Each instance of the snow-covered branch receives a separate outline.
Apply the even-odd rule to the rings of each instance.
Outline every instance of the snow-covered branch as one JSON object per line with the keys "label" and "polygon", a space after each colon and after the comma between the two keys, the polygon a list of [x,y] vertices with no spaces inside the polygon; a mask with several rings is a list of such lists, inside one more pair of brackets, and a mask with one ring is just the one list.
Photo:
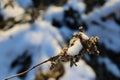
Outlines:
{"label": "snow-covered branch", "polygon": [[80,32],[79,33],[75,33],[73,34],[74,36],[70,41],[69,45],[68,47],[64,47],[59,54],[48,59],[36,65],[31,68],[30,68],[25,71],[15,75],[9,77],[4,79],[5,80],[6,80],[22,75],[41,65],[42,64],[50,61],[51,63],[50,70],[52,70],[59,64],[65,62],[70,62],[70,64],[71,68],[74,64],[75,66],[77,65],[76,62],[78,62],[80,59],[85,53],[94,54],[96,53],[99,54],[99,52],[97,48],[96,43],[98,42],[98,38],[97,36],[95,37],[91,37],[87,36],[83,30],[83,28],[81,27],[79,28]]}

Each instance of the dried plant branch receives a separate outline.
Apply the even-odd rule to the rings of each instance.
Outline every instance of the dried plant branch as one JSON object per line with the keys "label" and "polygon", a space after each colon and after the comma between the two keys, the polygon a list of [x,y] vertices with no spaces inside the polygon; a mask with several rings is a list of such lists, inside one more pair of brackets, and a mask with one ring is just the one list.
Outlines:
{"label": "dried plant branch", "polygon": [[43,64],[52,60],[56,57],[58,56],[53,56],[55,57],[52,57],[36,65],[31,68],[30,68],[25,71],[14,75],[6,78],[3,80],[8,80],[15,77],[20,76],[27,73],[33,69]]}
{"label": "dried plant branch", "polygon": [[15,77],[25,74],[35,68],[45,63],[50,61],[51,63],[50,70],[54,69],[55,68],[57,64],[65,62],[70,62],[70,67],[74,66],[73,65],[77,66],[76,62],[78,62],[83,55],[87,53],[91,54],[95,54],[95,53],[99,54],[99,52],[97,48],[96,43],[97,43],[99,39],[96,35],[96,37],[88,37],[83,30],[83,28],[81,27],[79,28],[80,32],[78,33],[74,33],[73,35],[75,36],[70,40],[69,47],[67,47],[63,48],[61,52],[57,55],[50,58],[49,59],[42,62],[36,65],[31,68],[30,68],[25,71],[15,75],[5,78],[4,80],[8,80]]}
{"label": "dried plant branch", "polygon": [[28,72],[42,64],[48,62],[49,60],[50,59],[46,60],[36,65],[31,68],[30,68],[25,71],[14,75],[6,78],[3,80],[8,80],[15,77],[28,73]]}

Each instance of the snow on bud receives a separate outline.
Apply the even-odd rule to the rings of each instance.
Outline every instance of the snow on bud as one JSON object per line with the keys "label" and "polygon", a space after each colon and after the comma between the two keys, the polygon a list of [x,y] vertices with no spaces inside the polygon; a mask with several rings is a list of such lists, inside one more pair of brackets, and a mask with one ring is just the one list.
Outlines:
{"label": "snow on bud", "polygon": [[76,55],[81,51],[83,47],[81,43],[79,37],[74,43],[74,45],[68,48],[67,54],[72,55],[72,56]]}
{"label": "snow on bud", "polygon": [[88,37],[85,33],[82,32],[79,32],[79,33],[81,36],[83,40],[88,40],[89,39],[89,35]]}

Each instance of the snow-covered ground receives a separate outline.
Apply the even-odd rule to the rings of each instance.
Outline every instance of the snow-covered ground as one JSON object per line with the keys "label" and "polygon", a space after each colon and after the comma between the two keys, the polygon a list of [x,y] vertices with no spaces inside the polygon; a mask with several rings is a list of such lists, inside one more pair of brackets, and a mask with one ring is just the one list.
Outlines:
{"label": "snow-covered ground", "polygon": [[[82,0],[69,0],[67,4],[61,7],[51,6],[47,9],[45,13],[42,17],[42,19],[40,15],[39,18],[32,24],[28,23],[18,24],[14,25],[14,27],[6,31],[0,31],[0,80],[11,75],[16,74],[16,73],[20,67],[21,66],[18,66],[13,69],[10,68],[11,63],[19,56],[21,56],[25,51],[29,51],[28,52],[27,54],[32,56],[32,62],[30,66],[31,67],[38,63],[47,59],[50,57],[58,54],[63,46],[67,46],[65,43],[65,37],[70,39],[74,30],[69,29],[65,24],[63,21],[64,13],[65,10],[69,9],[69,7],[71,7],[75,10],[77,10],[82,17],[82,19],[88,26],[88,30],[86,31],[89,36],[96,36],[96,35],[100,37],[100,43],[104,43],[108,49],[110,49],[116,52],[120,52],[120,25],[116,24],[113,19],[108,20],[106,21],[102,21],[101,18],[110,14],[113,13],[117,14],[118,19],[120,15],[120,7],[119,5],[120,1],[118,0],[107,0],[106,4],[100,8],[99,9],[95,9],[89,14],[88,15],[84,14],[84,11],[86,7]],[[95,72],[94,71],[84,60],[80,60],[77,67],[70,68],[67,62],[64,66],[66,71],[65,75],[60,78],[60,80],[74,80],[72,79],[79,80],[95,80],[96,76]],[[14,8],[13,8],[9,6],[5,9],[3,9],[4,3],[7,0],[2,0],[1,11],[0,13],[4,16],[4,19],[7,19],[11,17],[16,17],[21,16],[24,14],[25,10],[32,2],[31,0],[25,0],[25,2],[20,0],[16,0],[16,2],[14,2]],[[120,71],[116,65],[111,61],[107,58],[99,58],[98,61],[100,63],[105,63],[106,67],[107,67],[108,71],[112,72],[114,75],[120,78]],[[27,74],[27,76],[25,80],[32,80],[35,76],[36,70],[32,70],[31,72]],[[57,28],[52,25],[52,20],[55,19],[62,23],[62,27],[61,28]],[[44,71],[48,70],[49,66],[47,65],[48,63],[46,65],[42,67],[43,71]],[[11,80],[20,80],[19,78],[15,78]],[[94,20],[97,24],[92,23]],[[71,22],[72,24],[72,19],[69,19]]]}

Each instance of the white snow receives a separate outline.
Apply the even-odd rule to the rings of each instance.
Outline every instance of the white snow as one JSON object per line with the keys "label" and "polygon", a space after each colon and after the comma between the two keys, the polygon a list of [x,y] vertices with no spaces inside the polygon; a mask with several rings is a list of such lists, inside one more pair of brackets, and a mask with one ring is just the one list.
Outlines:
{"label": "white snow", "polygon": [[[45,22],[41,21],[39,22],[37,22],[33,25],[25,24],[17,25],[13,28],[9,30],[4,32],[2,30],[0,33],[0,54],[1,52],[0,61],[0,74],[0,79],[2,79],[6,77],[11,75],[16,74],[16,72],[18,68],[11,70],[11,72],[9,72],[11,62],[18,56],[21,55],[24,51],[29,50],[32,57],[33,62],[31,66],[37,64],[38,60],[42,61],[43,61],[43,59],[41,60],[42,56],[45,55],[49,57],[50,57],[59,53],[61,49],[62,48],[58,45],[60,44],[64,41],[63,40],[58,31],[53,27],[49,24]],[[29,79],[33,76],[30,77],[30,75],[34,75],[35,71],[33,69],[33,71],[28,74],[30,74],[29,77],[26,78],[26,80],[31,80]],[[18,80],[16,77],[15,80]]]}
{"label": "white snow", "polygon": [[[59,21],[62,22],[64,15],[64,11],[68,9],[70,7],[71,7],[75,10],[79,12],[80,14],[84,12],[85,8],[85,7],[84,3],[80,1],[78,3],[77,1],[79,0],[69,0],[67,4],[62,7],[52,6],[49,7],[46,11],[45,16],[44,14],[44,19],[49,22],[50,22],[54,19]],[[72,19],[71,22],[73,22]]]}
{"label": "white snow", "polygon": [[81,32],[80,31],[79,35],[80,33],[83,40],[88,40],[89,38],[85,33]]}
{"label": "white snow", "polygon": [[65,72],[66,71],[64,76],[59,79],[62,80],[95,80],[96,75],[95,74],[91,67],[90,67],[86,64],[84,60],[81,59],[77,64],[79,66],[74,66],[71,68],[69,63],[64,64],[65,68]]}
{"label": "white snow", "polygon": [[50,6],[47,10],[44,15],[44,19],[49,22],[50,22],[54,19],[60,21],[60,23],[63,19],[63,8],[61,7],[54,6]]}
{"label": "white snow", "polygon": [[[120,51],[119,46],[120,48],[120,43],[118,43],[120,39],[120,30],[119,28],[120,26],[117,24],[116,23],[114,20],[115,19],[110,19],[106,21],[102,21],[101,18],[110,15],[108,14],[116,13],[116,11],[119,11],[120,7],[119,5],[120,1],[120,0],[111,0],[107,2],[106,3],[106,4],[100,8],[96,9],[93,10],[90,14],[86,15],[83,14],[82,19],[83,17],[83,19],[87,24],[89,28],[87,32],[89,34],[93,36],[97,35],[98,37],[99,35],[100,40],[99,40],[100,42],[105,44],[107,48],[115,51],[118,52]],[[94,21],[98,23],[98,25],[92,23],[92,21]]]}
{"label": "white snow", "polygon": [[80,39],[77,39],[74,43],[74,45],[68,48],[67,54],[75,56],[73,55],[76,55],[81,51],[83,47],[80,41]]}
{"label": "white snow", "polygon": [[[60,52],[61,48],[61,46],[65,46],[64,41],[61,35],[61,34],[68,39],[70,39],[74,31],[69,29],[68,27],[63,24],[61,25],[63,25],[60,29],[60,33],[55,27],[51,25],[52,20],[55,19],[61,22],[62,22],[64,13],[64,10],[68,9],[68,7],[71,7],[76,10],[81,14],[82,18],[87,24],[89,26],[88,29],[87,34],[94,36],[96,36],[96,35],[100,37],[100,42],[105,44],[108,48],[118,52],[120,51],[120,30],[119,28],[120,26],[115,23],[113,19],[105,21],[101,21],[101,17],[107,16],[112,13],[116,13],[119,18],[120,0],[108,0],[106,4],[100,8],[94,9],[90,14],[86,15],[83,13],[85,9],[85,5],[82,1],[78,0],[69,0],[67,4],[62,7],[60,7],[52,6],[47,9],[44,15],[44,21],[40,16],[41,20],[37,20],[34,24],[18,24],[13,27],[15,28],[10,29],[7,31],[0,31],[0,80],[8,76],[15,74],[19,68],[20,67],[17,67],[12,70],[10,70],[10,65],[13,60],[18,56],[22,54],[24,51],[29,50],[29,51],[32,56],[32,58],[33,62],[31,66],[33,66],[38,63],[47,59],[52,56],[56,55]],[[82,60],[79,61],[77,67],[70,68],[69,64],[65,64],[65,69],[66,73],[65,74],[60,80],[95,80],[96,75],[95,74],[93,70]],[[23,10],[33,3],[32,2],[31,0],[27,0],[23,1],[21,0],[16,0],[16,2],[14,2],[14,8],[13,8],[9,6],[5,9],[3,9],[4,4],[3,1],[1,7],[1,12],[5,19],[12,17],[16,17],[20,16],[20,20],[21,18],[21,14],[22,16],[25,11]],[[99,61],[101,63],[105,63],[108,70],[118,77],[119,77],[120,71],[117,66],[111,61],[107,58],[100,58]],[[82,48],[82,46],[79,40],[77,40],[74,45],[68,49],[68,54],[72,55],[76,55]],[[32,80],[37,69],[28,73],[26,80]],[[49,70],[49,64],[45,64],[41,66],[41,69],[45,72]],[[85,40],[89,38],[90,37],[83,34],[82,35]],[[101,25],[96,25],[92,23],[92,21],[96,21],[96,22]],[[19,78],[15,78],[11,80],[20,80]],[[1,0],[6,2],[7,0]]]}
{"label": "white snow", "polygon": [[[77,39],[74,43],[74,45],[68,48],[67,54],[68,53],[70,55],[75,55],[79,54],[79,53],[82,49],[83,47],[80,41],[80,39]],[[90,38],[84,33],[82,32],[78,33],[81,34],[82,38],[82,39],[87,40]]]}
{"label": "white snow", "polygon": [[[13,17],[19,16],[23,14],[25,12],[23,8],[20,7],[17,3],[13,2],[14,8],[10,6],[8,6],[4,9],[3,10],[3,5],[1,7],[1,11],[0,14],[1,12],[2,16],[3,14],[5,19]],[[4,3],[6,2],[3,2],[1,3],[5,5]]]}
{"label": "white snow", "polygon": [[70,7],[72,7],[72,8],[80,13],[83,13],[85,9],[85,5],[82,1],[76,0],[68,0],[68,2],[65,6],[64,4],[64,10],[66,10]]}

